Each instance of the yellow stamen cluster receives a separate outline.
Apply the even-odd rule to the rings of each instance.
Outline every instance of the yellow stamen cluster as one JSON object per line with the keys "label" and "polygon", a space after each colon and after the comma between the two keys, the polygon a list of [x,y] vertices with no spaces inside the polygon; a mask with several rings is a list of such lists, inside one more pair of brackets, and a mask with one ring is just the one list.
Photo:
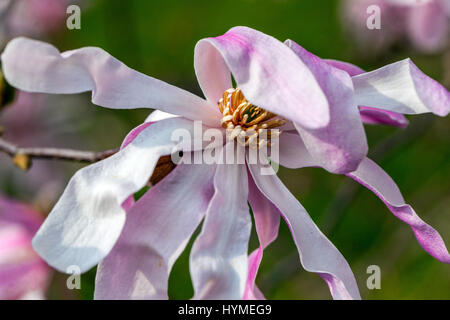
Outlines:
{"label": "yellow stamen cluster", "polygon": [[246,100],[241,90],[232,88],[225,91],[218,105],[219,109],[223,115],[221,122],[222,126],[227,129],[227,136],[229,140],[237,139],[240,144],[256,148],[260,148],[266,145],[271,145],[271,139],[277,137],[281,134],[281,130],[270,130],[284,125],[287,121],[280,118],[275,114],[253,105]]}

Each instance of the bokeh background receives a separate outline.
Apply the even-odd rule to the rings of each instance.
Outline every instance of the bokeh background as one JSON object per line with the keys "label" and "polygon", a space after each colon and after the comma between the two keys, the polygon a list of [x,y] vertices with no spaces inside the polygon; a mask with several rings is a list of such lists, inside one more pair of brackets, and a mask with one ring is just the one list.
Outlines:
{"label": "bokeh background", "polygon": [[[344,60],[369,70],[409,57],[427,74],[448,86],[450,72],[448,44],[433,52],[421,50],[413,45],[403,33],[383,47],[377,39],[390,36],[382,30],[392,22],[381,20],[383,29],[366,31],[364,44],[357,40],[358,24],[348,27],[352,16],[345,13],[342,1],[266,0],[181,1],[177,0],[87,0],[67,2],[62,6],[51,6],[58,21],[50,30],[33,34],[43,22],[33,22],[31,30],[15,32],[49,41],[63,51],[85,46],[99,46],[132,68],[200,95],[193,68],[193,49],[198,39],[222,34],[233,26],[244,25],[260,30],[283,41],[290,38],[320,57]],[[308,211],[312,218],[348,260],[355,274],[363,299],[450,299],[450,267],[437,261],[421,249],[409,227],[395,218],[375,195],[344,176],[332,175],[320,169],[289,170],[281,168],[278,175]],[[367,125],[366,130],[370,148],[369,156],[378,162],[395,180],[407,201],[423,219],[436,228],[450,246],[450,119],[427,115],[407,116],[410,123],[406,129]],[[111,110],[92,105],[89,94],[73,96],[51,96],[32,94],[24,104],[14,103],[0,113],[0,123],[5,129],[5,137],[21,145],[67,147],[90,150],[102,150],[119,146],[129,130],[143,122],[150,110]],[[282,221],[279,237],[265,252],[257,282],[268,299],[330,299],[328,288],[318,275],[304,271],[299,263],[297,252],[288,229]],[[57,161],[36,160],[28,173],[15,168],[6,155],[0,154],[0,193],[32,205],[45,216],[51,208],[71,176],[82,165]],[[83,274],[81,290],[67,290],[66,285],[67,276],[52,270],[46,295],[47,299],[93,299],[95,269]],[[189,246],[174,266],[169,283],[169,296],[176,299],[190,298],[193,293],[188,268]],[[78,3],[82,9],[80,30],[68,30],[65,24],[67,3]],[[367,290],[368,265],[379,265],[382,275],[381,290]],[[250,249],[256,248],[257,242],[253,233]],[[12,32],[3,39],[16,35]],[[23,19],[19,14],[13,19]],[[359,27],[365,29],[365,21]]]}

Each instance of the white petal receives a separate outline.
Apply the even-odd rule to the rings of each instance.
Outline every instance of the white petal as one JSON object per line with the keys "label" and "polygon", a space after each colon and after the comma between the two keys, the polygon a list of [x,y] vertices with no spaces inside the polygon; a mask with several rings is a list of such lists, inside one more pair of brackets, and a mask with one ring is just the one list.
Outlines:
{"label": "white petal", "polygon": [[369,72],[352,77],[355,91],[355,98],[358,105],[372,107],[405,114],[417,114],[431,112],[441,116],[446,116],[450,110],[450,92],[438,82],[424,74],[410,59],[406,59]]}
{"label": "white petal", "polygon": [[[198,73],[198,79],[202,88],[211,91],[211,99],[216,98],[221,87],[225,87],[223,64],[227,65],[235,80],[237,85],[251,103],[271,112],[275,113],[308,128],[320,128],[326,126],[329,121],[329,107],[325,96],[314,76],[308,68],[293,52],[277,39],[255,30],[247,27],[234,27],[220,37],[201,39],[196,46],[196,55],[200,57],[209,57],[208,60],[214,61],[214,67],[211,71],[220,70],[218,76],[220,86],[207,83],[213,76],[207,77],[204,72]],[[223,59],[223,63],[218,63],[220,55]]]}
{"label": "white petal", "polygon": [[294,168],[294,169],[306,167],[318,166],[318,161],[312,158],[303,141],[301,137],[297,133],[293,133],[283,132],[279,138],[279,163],[283,166],[289,168]]}
{"label": "white petal", "polygon": [[159,121],[149,126],[140,133],[136,138],[123,149],[111,157],[81,169],[72,178],[63,194],[33,240],[33,245],[36,251],[52,266],[65,273],[68,266],[77,265],[82,271],[86,271],[95,265],[109,253],[119,236],[125,221],[125,213],[121,205],[131,194],[138,191],[147,183],[160,156],[170,154],[176,150],[176,143],[171,141],[171,133],[178,128],[184,128],[192,131],[193,124],[190,120],[178,118]]}
{"label": "white petal", "polygon": [[127,220],[123,231],[117,243],[111,252],[99,265],[97,273],[95,295],[95,299],[167,299],[168,282],[170,271],[174,263],[185,247],[204,215],[214,191],[213,186],[213,178],[216,166],[208,165],[192,165],[180,164],[166,177],[147,192],[131,209],[127,214]]}
{"label": "white petal", "polygon": [[207,100],[213,103],[217,104],[225,91],[233,87],[230,71],[220,53],[216,50],[210,50],[201,45],[196,45],[194,56],[194,65],[197,78],[200,86]]}
{"label": "white petal", "polygon": [[222,164],[217,166],[214,182],[215,192],[208,209],[201,233],[195,241],[190,255],[190,270],[195,292],[194,299],[242,299],[247,279],[248,267],[248,244],[251,227],[251,219],[247,202],[248,196],[248,185],[247,174],[245,165],[231,164]]}
{"label": "white petal", "polygon": [[175,117],[177,117],[177,115],[165,112],[158,110],[154,110],[145,120],[145,122],[154,122],[158,121]]}
{"label": "white petal", "polygon": [[221,115],[217,108],[206,101],[186,91],[154,78],[147,76],[128,67],[100,48],[88,47],[61,53],[53,46],[43,42],[22,38],[16,38],[8,43],[1,57],[2,61],[3,71],[8,82],[20,89],[25,91],[61,94],[78,93],[92,90],[92,100],[95,104],[109,108],[127,109],[138,108],[152,108],[183,116],[192,120],[201,120],[210,125],[219,125]]}
{"label": "white petal", "polygon": [[327,283],[334,299],[360,299],[360,296],[356,281],[350,267],[343,256],[338,250],[317,227],[306,211],[278,178],[274,172],[273,175],[260,175],[262,166],[258,165],[248,165],[249,169],[256,184],[259,189],[279,210],[290,229],[298,250],[301,262],[305,270],[318,273]]}

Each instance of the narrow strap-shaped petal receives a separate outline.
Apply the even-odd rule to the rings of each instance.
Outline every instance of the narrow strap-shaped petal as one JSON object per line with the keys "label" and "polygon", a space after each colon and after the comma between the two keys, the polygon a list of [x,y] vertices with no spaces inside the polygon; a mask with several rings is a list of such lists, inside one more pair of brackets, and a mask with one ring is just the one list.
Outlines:
{"label": "narrow strap-shaped petal", "polygon": [[137,137],[118,153],[104,160],[81,169],[71,179],[63,194],[38,232],[33,241],[34,248],[50,265],[63,272],[71,265],[76,265],[84,272],[95,265],[108,254],[119,236],[125,221],[125,212],[122,207],[122,203],[131,195],[139,190],[147,183],[160,156],[170,154],[176,150],[176,143],[171,140],[171,134],[175,129],[182,128],[193,131],[193,121],[181,118],[175,118],[156,122],[144,129]]}
{"label": "narrow strap-shaped petal", "polygon": [[366,107],[362,106],[360,109],[360,113],[362,121],[367,124],[371,124],[378,125],[376,124],[388,125],[401,128],[405,128],[409,123],[407,119],[402,114],[398,113],[370,107]]}
{"label": "narrow strap-shaped petal", "polygon": [[323,59],[326,63],[334,67],[342,70],[347,72],[351,77],[364,73],[365,71],[359,67],[353,64],[343,61],[336,60],[332,59]]}
{"label": "narrow strap-shaped petal", "polygon": [[355,91],[355,98],[358,105],[372,107],[405,114],[417,114],[431,112],[441,116],[446,116],[450,110],[450,92],[444,87],[436,81],[426,75],[408,58],[388,65],[370,72],[365,73],[352,77]]}
{"label": "narrow strap-shaped petal", "polygon": [[217,50],[210,46],[205,44],[201,41],[195,46],[194,57],[194,62],[195,72],[200,86],[207,100],[216,105],[225,91],[233,87],[230,71],[223,58]]}
{"label": "narrow strap-shaped petal", "polygon": [[[215,193],[209,205],[203,225],[201,233],[194,242],[190,257],[190,271],[195,293],[194,299],[241,299],[244,294],[248,271],[248,245],[251,228],[251,219],[248,206],[248,181],[245,165],[241,164],[219,164],[214,177]],[[231,144],[227,144],[228,151]]]}
{"label": "narrow strap-shaped petal", "polygon": [[356,171],[347,175],[370,190],[384,202],[389,209],[397,218],[410,225],[420,245],[431,255],[440,261],[446,263],[450,263],[450,256],[448,251],[442,238],[437,231],[430,226],[421,219],[410,205],[406,204],[397,186],[389,175],[370,159],[366,158],[360,165]]}
{"label": "narrow strap-shaped petal", "polygon": [[[200,40],[197,44],[195,50],[197,59],[213,60],[216,67],[211,71],[218,70],[217,83],[223,83],[225,78],[223,64],[217,62],[219,52],[235,79],[238,87],[242,90],[246,98],[255,105],[298,123],[307,128],[318,128],[326,126],[329,120],[328,104],[325,96],[310,70],[296,56],[293,52],[277,39],[247,27],[234,27],[223,35],[215,38],[208,38]],[[213,75],[207,74],[204,67],[200,68],[199,64],[203,62],[197,62],[197,74],[200,85],[206,92],[211,91],[210,99],[216,99],[220,87],[210,84]]]}
{"label": "narrow strap-shaped petal", "polygon": [[280,221],[280,214],[277,209],[259,190],[250,176],[249,178],[249,202],[252,209],[257,233],[260,244],[259,248],[253,251],[249,258],[249,269],[246,288],[243,298],[251,300],[260,299],[265,297],[256,286],[255,282],[260,263],[261,263],[264,249],[277,238]]}
{"label": "narrow strap-shaped petal", "polygon": [[311,156],[304,143],[301,137],[296,133],[291,133],[285,132],[279,136],[279,162],[282,166],[287,168],[296,169],[306,167],[317,167],[319,166],[316,160]]}
{"label": "narrow strap-shaped petal", "polygon": [[8,82],[23,91],[64,94],[92,91],[92,102],[103,107],[123,109],[140,108],[152,108],[183,116],[192,120],[201,120],[210,125],[219,125],[220,112],[213,106],[206,101],[186,91],[131,69],[100,48],[88,47],[61,53],[52,45],[42,42],[25,38],[17,38],[8,43],[2,56],[3,71]]}
{"label": "narrow strap-shaped petal", "polygon": [[[380,124],[394,126],[402,128],[406,127],[408,124],[408,120],[402,114],[395,112],[374,108],[362,106],[359,106],[361,118],[363,123],[370,124]],[[357,66],[353,65],[353,64],[341,61],[329,59],[324,59],[325,62],[336,68],[343,70],[353,77],[354,76],[364,73],[365,71]]]}
{"label": "narrow strap-shaped petal", "polygon": [[158,110],[154,110],[153,112],[149,114],[149,115],[145,120],[145,122],[154,122],[170,118],[177,117],[177,115],[165,112]]}
{"label": "narrow strap-shaped petal", "polygon": [[111,252],[99,265],[96,280],[95,299],[167,299],[168,280],[171,268],[185,247],[204,215],[214,191],[213,180],[215,169],[214,165],[194,165],[180,164],[166,177],[152,188],[142,197],[136,203],[127,214],[126,224],[119,239]]}
{"label": "narrow strap-shaped petal", "polygon": [[327,126],[323,128],[312,130],[305,128],[301,125],[297,123],[296,127],[312,157],[316,159],[320,165],[330,172],[337,173],[342,173],[354,171],[367,153],[368,148],[365,134],[358,108],[354,99],[353,85],[350,77],[346,72],[331,66],[318,57],[312,54],[291,40],[288,40],[284,43],[298,56],[314,75],[327,98],[329,107],[330,116],[330,120]]}
{"label": "narrow strap-shaped petal", "polygon": [[249,165],[249,169],[256,184],[259,189],[279,210],[290,229],[295,243],[299,252],[300,260],[306,271],[318,273],[327,283],[334,299],[361,299],[355,278],[348,263],[338,250],[317,227],[306,211],[293,195],[289,191],[279,179],[273,171],[273,175],[261,175],[260,171],[262,167],[259,165]]}

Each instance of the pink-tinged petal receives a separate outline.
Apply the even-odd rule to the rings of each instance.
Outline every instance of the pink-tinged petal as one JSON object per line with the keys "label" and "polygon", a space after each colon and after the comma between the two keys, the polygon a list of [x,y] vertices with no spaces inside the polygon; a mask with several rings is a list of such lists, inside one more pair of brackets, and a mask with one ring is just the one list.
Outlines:
{"label": "pink-tinged petal", "polygon": [[367,73],[365,73],[352,77],[355,90],[355,97],[358,105],[372,107],[405,114],[416,114],[432,112],[440,116],[446,116],[450,110],[450,92],[444,87],[436,81],[426,75],[408,58]]}
{"label": "pink-tinged petal", "polygon": [[437,231],[430,226],[421,219],[410,205],[406,204],[397,186],[390,176],[375,163],[367,157],[360,165],[356,171],[347,175],[370,190],[384,202],[389,209],[397,218],[410,225],[420,245],[431,255],[440,261],[446,263],[450,263],[450,256],[448,251],[442,238]]}
{"label": "pink-tinged petal", "polygon": [[170,118],[177,117],[177,115],[165,112],[158,110],[154,110],[145,120],[145,122],[154,122]]}
{"label": "pink-tinged petal", "polygon": [[[272,37],[246,27],[234,27],[223,35],[215,38],[208,38],[198,41],[196,48],[196,55],[200,57],[213,57],[215,61],[218,60],[216,51],[221,55],[236,81],[237,85],[243,92],[246,98],[255,105],[298,123],[307,128],[320,128],[326,126],[329,121],[328,103],[324,94],[310,70],[297,58],[295,54],[279,41]],[[202,88],[209,88],[213,85],[205,83],[210,79],[204,74],[204,68],[199,75],[199,81]],[[219,89],[210,90],[216,98]],[[223,78],[222,70],[218,77]]]}
{"label": "pink-tinged petal", "polygon": [[27,229],[29,233],[34,234],[42,223],[43,222],[43,218],[39,212],[38,212],[30,206],[7,198],[1,195],[0,196],[0,220],[21,225]]}
{"label": "pink-tinged petal", "polygon": [[252,253],[249,257],[249,268],[246,288],[243,299],[254,300],[264,298],[263,294],[258,289],[255,284],[257,274],[263,255],[263,250],[277,238],[280,220],[280,214],[274,205],[263,195],[261,193],[251,178],[249,180],[249,202],[252,209],[257,233],[260,244],[259,248],[252,252]]}
{"label": "pink-tinged petal", "polygon": [[408,120],[401,114],[394,112],[373,108],[361,106],[360,109],[360,113],[362,121],[367,124],[377,124],[388,125],[397,127],[404,128],[409,124]]}
{"label": "pink-tinged petal", "polygon": [[230,71],[224,60],[218,51],[213,47],[202,41],[201,41],[196,44],[194,55],[194,62],[195,72],[200,86],[207,100],[216,105],[223,96],[224,91],[233,87]]}
{"label": "pink-tinged petal", "polygon": [[214,191],[213,186],[213,179],[215,167],[211,165],[194,165],[180,164],[166,177],[142,196],[127,214],[126,224],[119,239],[110,254],[99,264],[96,280],[95,299],[167,299],[168,280],[171,268],[184,249],[193,233],[202,220]]}
{"label": "pink-tinged petal", "polygon": [[[394,126],[403,128],[407,126],[408,122],[406,118],[401,114],[394,112],[373,108],[362,106],[359,107],[362,122],[368,124],[380,124]],[[350,63],[345,62],[336,60],[327,59],[323,60],[334,67],[345,71],[351,76],[359,75],[365,72],[364,70]]]}
{"label": "pink-tinged petal", "polygon": [[127,135],[122,143],[120,150],[121,149],[122,149],[129,145],[130,143],[138,137],[140,133],[150,126],[153,123],[151,122],[144,122],[130,131]]}
{"label": "pink-tinged petal", "polygon": [[318,273],[327,283],[334,299],[361,299],[355,278],[348,263],[338,250],[317,227],[306,211],[297,200],[277,177],[274,171],[272,175],[264,175],[260,174],[262,167],[259,165],[249,165],[249,169],[254,180],[261,193],[267,197],[279,210],[290,229],[295,243],[299,252],[300,260],[305,270]]}
{"label": "pink-tinged petal", "polygon": [[296,169],[306,167],[311,167],[318,166],[317,161],[313,159],[306,147],[301,137],[296,133],[291,133],[285,132],[280,135],[279,140],[279,163],[283,166],[289,168]]}
{"label": "pink-tinged petal", "polygon": [[311,71],[317,80],[328,101],[330,116],[330,121],[326,127],[312,130],[296,123],[296,127],[302,138],[310,154],[327,170],[334,173],[342,173],[354,171],[358,166],[360,162],[367,154],[368,148],[364,130],[357,105],[354,100],[354,94],[351,78],[346,72],[331,66],[318,57],[312,54],[291,40],[287,40],[285,43],[303,62]]}
{"label": "pink-tinged petal", "polygon": [[245,164],[219,164],[214,177],[215,193],[209,205],[203,225],[201,233],[195,241],[190,256],[190,271],[195,293],[194,299],[241,299],[244,294],[248,271],[248,245],[251,228],[251,219],[247,202],[248,196],[248,180]]}
{"label": "pink-tinged petal", "polygon": [[358,75],[365,72],[364,70],[357,66],[353,64],[346,62],[337,60],[329,59],[323,59],[326,63],[334,67],[344,71],[348,73],[349,75],[353,77],[353,76]]}
{"label": "pink-tinged petal", "polygon": [[[415,46],[423,51],[430,52],[434,52],[443,49],[449,40],[449,18],[446,13],[443,6],[440,1],[436,0],[437,1],[429,1],[421,5],[412,6],[409,10],[408,21],[407,20],[409,35],[411,40]],[[449,0],[444,0],[442,3],[448,1]]]}
{"label": "pink-tinged petal", "polygon": [[30,298],[30,292],[39,292],[43,293],[47,288],[49,277],[49,268],[41,258],[36,254],[31,245],[32,237],[39,227],[43,220],[39,213],[28,206],[4,197],[0,195],[0,299],[13,299]]}
{"label": "pink-tinged petal", "polygon": [[160,156],[171,154],[180,148],[170,138],[174,130],[181,128],[193,133],[193,122],[183,118],[173,118],[154,123],[146,128],[131,142],[124,148],[109,158],[86,167],[80,170],[73,176],[61,197],[33,240],[34,249],[51,265],[64,273],[69,265],[76,265],[80,267],[81,271],[85,271],[95,265],[109,253],[120,234],[125,222],[125,212],[121,205],[128,197],[142,188],[147,183]]}
{"label": "pink-tinged petal", "polygon": [[22,299],[27,296],[28,293],[33,292],[44,292],[48,285],[49,275],[49,267],[36,255],[34,259],[30,259],[21,263],[14,264],[7,266],[0,266],[0,299],[6,299],[10,300],[15,299]]}
{"label": "pink-tinged petal", "polygon": [[206,101],[186,91],[131,69],[100,48],[88,47],[61,53],[52,45],[42,42],[25,38],[16,38],[8,43],[1,57],[2,61],[3,71],[8,82],[14,86],[24,91],[60,94],[78,93],[92,90],[92,102],[103,107],[123,109],[142,108],[152,108],[183,116],[192,120],[201,120],[210,125],[217,125],[221,115],[217,108]]}

